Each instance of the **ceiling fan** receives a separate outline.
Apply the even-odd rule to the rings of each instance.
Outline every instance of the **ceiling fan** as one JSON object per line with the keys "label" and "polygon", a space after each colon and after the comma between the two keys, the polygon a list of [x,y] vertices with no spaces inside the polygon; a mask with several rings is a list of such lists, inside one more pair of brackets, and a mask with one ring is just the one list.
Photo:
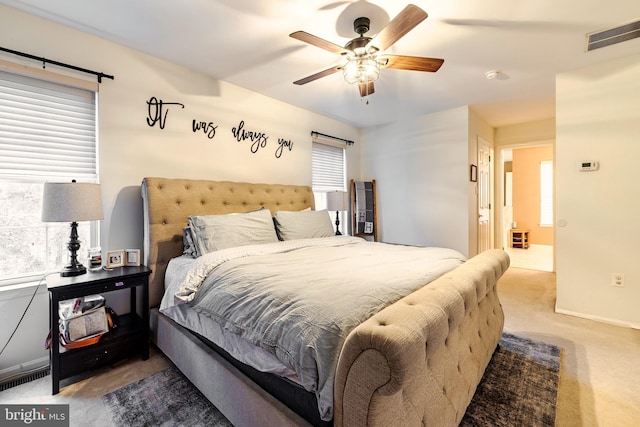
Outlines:
{"label": "ceiling fan", "polygon": [[362,16],[354,20],[354,30],[359,36],[351,40],[343,47],[303,31],[293,32],[290,37],[343,56],[347,61],[343,64],[334,66],[294,82],[297,85],[302,85],[332,74],[342,70],[346,81],[353,84],[357,83],[361,98],[374,93],[374,82],[377,78],[381,68],[388,68],[429,72],[435,72],[443,65],[444,59],[384,54],[383,52],[420,23],[429,15],[417,6],[409,4],[374,37],[369,37],[364,35],[370,28],[370,19]]}

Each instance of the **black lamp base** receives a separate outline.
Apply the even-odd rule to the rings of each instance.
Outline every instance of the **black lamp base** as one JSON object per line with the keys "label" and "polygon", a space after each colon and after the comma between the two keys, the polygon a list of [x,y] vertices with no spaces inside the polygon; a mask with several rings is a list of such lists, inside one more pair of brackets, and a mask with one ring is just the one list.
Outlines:
{"label": "black lamp base", "polygon": [[77,260],[77,253],[80,248],[80,241],[78,237],[77,229],[78,225],[77,222],[71,222],[71,228],[70,239],[67,246],[70,253],[70,264],[63,268],[60,274],[63,277],[68,277],[80,275],[85,274],[87,271],[85,266]]}
{"label": "black lamp base", "polygon": [[335,220],[336,230],[335,235],[342,235],[342,234],[339,229],[340,222],[339,219],[339,211],[336,211],[336,222]]}
{"label": "black lamp base", "polygon": [[59,274],[63,277],[69,277],[81,275],[87,273],[87,270],[85,266],[81,264],[77,264],[75,265],[69,265],[64,268]]}

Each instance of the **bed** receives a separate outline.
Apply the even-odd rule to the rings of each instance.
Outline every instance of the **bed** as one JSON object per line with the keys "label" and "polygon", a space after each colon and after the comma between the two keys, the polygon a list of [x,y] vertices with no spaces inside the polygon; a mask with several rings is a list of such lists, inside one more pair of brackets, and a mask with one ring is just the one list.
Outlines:
{"label": "bed", "polygon": [[[277,375],[261,372],[234,358],[232,351],[222,348],[199,331],[192,332],[159,310],[163,300],[167,267],[171,271],[185,249],[183,232],[190,216],[217,215],[263,211],[273,213],[282,211],[297,212],[314,209],[313,193],[308,186],[260,184],[181,179],[145,178],[141,187],[144,211],[144,263],[152,269],[150,280],[151,331],[154,342],[210,401],[236,426],[274,425],[325,425],[348,426],[373,425],[458,425],[502,334],[504,317],[496,289],[497,280],[509,266],[508,256],[502,250],[490,250],[437,274],[437,278],[426,285],[422,285],[359,323],[346,334],[336,354],[329,388],[331,399],[331,419],[312,410],[321,404],[317,392],[306,392],[300,384]],[[400,257],[410,249],[387,244]],[[359,247],[359,243],[345,238],[338,245]],[[341,238],[326,238],[326,242]],[[332,252],[343,249],[331,247]]]}

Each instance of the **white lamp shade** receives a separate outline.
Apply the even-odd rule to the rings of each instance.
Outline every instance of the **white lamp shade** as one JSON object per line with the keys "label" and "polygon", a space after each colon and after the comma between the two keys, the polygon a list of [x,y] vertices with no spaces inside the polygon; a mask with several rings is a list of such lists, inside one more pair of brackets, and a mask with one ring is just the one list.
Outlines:
{"label": "white lamp shade", "polygon": [[102,203],[100,184],[70,182],[72,183],[50,183],[48,182],[44,184],[42,215],[42,222],[75,222],[104,219]]}
{"label": "white lamp shade", "polygon": [[327,192],[327,209],[331,211],[344,211],[348,210],[348,193],[343,191],[335,191],[331,192]]}

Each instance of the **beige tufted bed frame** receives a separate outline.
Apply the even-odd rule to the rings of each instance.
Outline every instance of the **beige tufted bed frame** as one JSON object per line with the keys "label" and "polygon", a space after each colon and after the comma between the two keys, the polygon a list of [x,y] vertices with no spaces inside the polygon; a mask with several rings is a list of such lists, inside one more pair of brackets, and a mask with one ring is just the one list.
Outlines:
{"label": "beige tufted bed frame", "polygon": [[[339,426],[455,426],[459,424],[502,334],[504,315],[497,295],[496,282],[509,266],[509,257],[502,250],[489,250],[471,259],[461,266],[388,307],[361,324],[348,336],[339,359],[334,390],[334,425]],[[145,230],[145,262],[153,271],[150,280],[150,305],[159,306],[164,286],[164,274],[168,261],[182,252],[182,231],[189,215],[244,212],[264,207],[273,211],[315,208],[311,187],[159,178],[145,178],[142,184]],[[201,341],[154,309],[151,314],[152,337],[158,346],[203,393],[236,426],[279,425],[309,425],[306,421],[259,387]]]}

